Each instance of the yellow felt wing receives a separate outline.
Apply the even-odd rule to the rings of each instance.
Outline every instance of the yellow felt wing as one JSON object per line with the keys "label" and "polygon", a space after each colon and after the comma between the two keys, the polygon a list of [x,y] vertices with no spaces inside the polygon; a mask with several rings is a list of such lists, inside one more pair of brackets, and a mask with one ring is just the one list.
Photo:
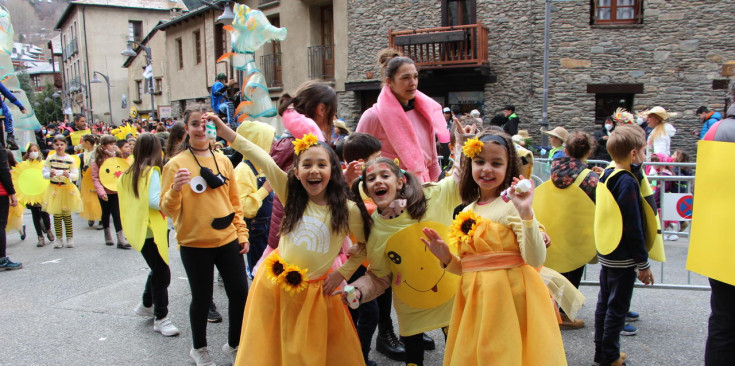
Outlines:
{"label": "yellow felt wing", "polygon": [[622,215],[615,199],[605,183],[599,181],[596,191],[596,202],[595,209],[594,230],[595,244],[598,252],[604,255],[608,254],[616,249],[622,236]]}
{"label": "yellow felt wing", "polygon": [[596,254],[594,230],[595,204],[576,184],[564,189],[556,188],[552,181],[548,181],[536,188],[534,195],[533,210],[539,223],[543,224],[552,241],[552,245],[547,250],[546,261],[543,265],[562,273],[572,271],[588,263]]}
{"label": "yellow felt wing", "polygon": [[735,170],[729,162],[730,157],[735,156],[735,143],[710,141],[699,141],[697,151],[696,185],[694,195],[694,205],[691,234],[686,269],[731,285],[735,285],[735,246],[729,230],[732,226],[735,215],[735,190],[726,188],[726,182],[732,182],[735,177]]}
{"label": "yellow felt wing", "polygon": [[643,207],[645,222],[645,227],[646,249],[648,250],[650,259],[661,262],[665,262],[665,254],[662,234],[661,233],[661,222],[657,211],[653,211],[652,202],[655,202],[653,196],[654,192],[647,178],[644,175],[644,179],[641,181],[640,186],[641,195],[643,199]]}

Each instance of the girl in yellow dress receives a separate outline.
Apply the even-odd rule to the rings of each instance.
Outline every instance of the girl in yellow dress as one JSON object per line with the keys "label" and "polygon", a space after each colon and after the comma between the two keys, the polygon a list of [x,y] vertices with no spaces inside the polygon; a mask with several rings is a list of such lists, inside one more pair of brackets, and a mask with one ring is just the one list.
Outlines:
{"label": "girl in yellow dress", "polygon": [[[256,273],[245,309],[240,346],[235,365],[365,365],[361,345],[347,309],[338,296],[325,292],[327,275],[346,235],[353,234],[359,242],[364,242],[366,237],[364,221],[369,219],[368,214],[348,198],[347,187],[336,153],[326,144],[310,133],[294,142],[295,159],[293,168],[287,173],[280,169],[268,152],[233,131],[214,115],[209,115],[210,120],[215,121],[219,135],[224,138],[247,159],[261,168],[277,195],[281,197],[285,208],[279,245],[264,261]],[[360,262],[353,268],[342,267],[329,278],[339,278],[343,272],[352,274]]]}
{"label": "girl in yellow dress", "polygon": [[[31,210],[33,222],[38,238],[37,248],[45,246],[46,241],[43,235],[46,234],[50,244],[56,240],[51,227],[49,214],[42,210],[42,205],[40,201],[35,203],[26,203],[26,207]],[[29,144],[26,152],[23,156],[23,161],[37,161],[43,163],[44,158],[40,148],[37,144]]]}
{"label": "girl in yellow dress", "polygon": [[532,209],[533,191],[518,193],[511,189],[509,203],[499,197],[502,191],[517,184],[520,163],[510,138],[503,133],[487,131],[466,142],[463,151],[460,191],[463,201],[470,203],[457,217],[451,228],[451,237],[457,241],[459,256],[452,254],[447,244],[432,229],[424,229],[427,239],[421,239],[447,270],[462,275],[458,293],[455,300],[445,353],[444,365],[566,365],[566,358],[554,308],[547,289],[535,267],[540,267],[545,261],[545,245]]}
{"label": "girl in yellow dress", "polygon": [[56,153],[45,160],[43,172],[44,178],[49,179],[51,183],[47,189],[44,197],[43,210],[54,216],[54,226],[57,238],[54,248],[62,248],[65,243],[62,230],[62,221],[66,231],[66,247],[74,248],[72,220],[71,214],[82,211],[82,203],[79,191],[74,183],[78,177],[78,169],[76,160],[65,152],[67,139],[62,135],[56,135],[53,140],[53,146]]}
{"label": "girl in yellow dress", "polygon": [[81,163],[80,172],[82,176],[80,190],[83,203],[83,209],[79,216],[88,220],[88,225],[92,227],[95,221],[100,221],[102,213],[100,203],[98,199],[92,178],[91,169],[90,169],[94,151],[99,138],[95,135],[89,134],[82,136],[82,145],[85,151],[79,155]]}

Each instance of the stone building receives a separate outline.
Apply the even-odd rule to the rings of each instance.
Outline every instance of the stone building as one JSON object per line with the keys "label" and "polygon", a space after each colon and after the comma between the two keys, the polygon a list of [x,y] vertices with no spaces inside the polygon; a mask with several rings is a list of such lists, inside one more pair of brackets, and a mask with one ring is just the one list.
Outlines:
{"label": "stone building", "polygon": [[[108,122],[118,123],[130,113],[121,107],[122,94],[127,93],[128,71],[120,66],[124,59],[120,52],[125,49],[127,41],[141,42],[144,36],[163,19],[168,19],[187,7],[183,3],[165,0],[74,0],[69,3],[56,23],[55,30],[60,32],[62,53],[60,69],[62,74],[65,105],[69,105],[72,113],[82,113],[89,119],[98,119]],[[108,90],[104,82],[92,86],[89,82],[100,77],[94,71],[107,75],[110,84],[109,95],[112,106],[108,103]]]}
{"label": "stone building", "polygon": [[[693,2],[654,0],[596,0],[592,1],[551,1],[548,110],[549,128],[561,125],[569,129],[582,129],[593,132],[600,128],[602,120],[619,106],[636,112],[658,105],[681,115],[672,121],[679,131],[672,141],[672,149],[681,148],[694,152],[697,137],[692,133],[702,124],[693,113],[702,104],[719,111],[724,107],[725,89],[731,77],[722,65],[735,59],[735,22],[717,20],[733,6],[729,2],[713,0]],[[537,138],[540,134],[543,98],[545,25],[545,0],[347,0],[349,31],[349,66],[345,91],[340,93],[340,114],[355,125],[361,113],[376,100],[380,86],[379,70],[375,60],[379,49],[393,45],[415,59],[420,67],[420,89],[444,105],[458,104],[463,111],[478,108],[487,116],[497,115],[505,104],[516,105],[522,129],[527,129]]]}

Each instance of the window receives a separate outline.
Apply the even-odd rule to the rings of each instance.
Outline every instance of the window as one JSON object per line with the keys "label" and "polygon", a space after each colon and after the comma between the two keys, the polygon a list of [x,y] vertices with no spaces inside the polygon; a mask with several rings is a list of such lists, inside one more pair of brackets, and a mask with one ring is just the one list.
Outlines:
{"label": "window", "polygon": [[230,47],[227,41],[227,31],[224,30],[222,24],[215,24],[214,35],[214,54],[217,59],[225,53],[229,51]]}
{"label": "window", "polygon": [[179,67],[179,69],[183,69],[184,67],[183,48],[182,39],[178,37],[175,41],[175,43],[177,48],[177,52]]}
{"label": "window", "polygon": [[642,22],[642,0],[592,0],[592,24],[637,24]]}
{"label": "window", "polygon": [[128,35],[128,39],[137,42],[141,42],[142,40],[142,21],[138,21],[131,20],[129,23],[128,29],[129,33]]}
{"label": "window", "polygon": [[442,26],[452,26],[472,24],[476,24],[476,0],[442,0]]}
{"label": "window", "polygon": [[155,88],[154,90],[156,94],[161,94],[162,92],[162,78],[155,78]]}
{"label": "window", "polygon": [[143,94],[142,85],[142,80],[136,80],[136,98],[134,102],[139,103],[140,103]]}
{"label": "window", "polygon": [[194,39],[195,59],[195,64],[200,64],[202,60],[201,39],[201,31],[197,30],[193,32]]}

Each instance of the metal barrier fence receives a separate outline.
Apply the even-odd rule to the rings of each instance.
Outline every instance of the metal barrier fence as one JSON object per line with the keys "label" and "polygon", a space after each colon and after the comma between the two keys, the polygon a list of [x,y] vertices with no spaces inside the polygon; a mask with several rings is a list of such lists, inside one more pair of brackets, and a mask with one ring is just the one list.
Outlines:
{"label": "metal barrier fence", "polygon": [[[658,275],[654,285],[644,285],[637,281],[635,286],[645,288],[670,289],[705,291],[711,291],[706,277],[691,272],[685,269],[686,263],[686,255],[688,251],[688,242],[684,243],[669,240],[665,240],[664,244],[667,256],[667,263],[652,262],[652,270]],[[643,169],[647,166],[665,166],[677,168],[691,168],[691,175],[673,175],[669,176],[655,175],[647,176],[652,186],[660,186],[656,193],[659,198],[660,219],[663,236],[671,238],[675,236],[690,239],[691,224],[686,224],[686,229],[680,229],[683,225],[679,222],[671,226],[667,226],[664,217],[664,210],[673,209],[666,205],[666,195],[673,192],[667,192],[667,183],[678,188],[676,193],[692,194],[695,178],[696,163],[652,162],[644,162]],[[534,159],[534,165],[532,179],[538,185],[550,179],[550,173],[551,159]],[[588,276],[592,277],[599,273],[599,265],[587,264],[581,285],[592,285],[599,286],[599,282],[594,280],[588,280]],[[588,164],[603,167],[609,166],[610,162],[602,160],[587,160]],[[674,229],[679,226],[679,230]]]}

